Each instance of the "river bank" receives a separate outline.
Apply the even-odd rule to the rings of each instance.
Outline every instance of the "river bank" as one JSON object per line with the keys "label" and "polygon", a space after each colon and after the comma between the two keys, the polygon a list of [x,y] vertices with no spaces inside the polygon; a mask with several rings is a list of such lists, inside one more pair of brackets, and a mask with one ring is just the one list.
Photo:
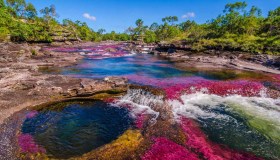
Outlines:
{"label": "river bank", "polygon": [[217,50],[211,49],[199,52],[194,51],[189,47],[185,45],[179,44],[164,44],[166,45],[159,44],[155,49],[154,54],[159,55],[175,63],[175,66],[179,68],[184,70],[192,68],[202,69],[207,70],[207,69],[211,70],[220,69],[234,69],[252,71],[257,71],[276,74],[280,74],[280,58],[279,56],[263,54],[259,54],[237,51]]}

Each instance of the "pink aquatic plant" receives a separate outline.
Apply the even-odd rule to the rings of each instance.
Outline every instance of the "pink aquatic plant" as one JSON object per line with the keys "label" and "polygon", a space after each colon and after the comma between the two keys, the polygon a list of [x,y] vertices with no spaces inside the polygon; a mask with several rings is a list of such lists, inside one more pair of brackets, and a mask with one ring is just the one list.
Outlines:
{"label": "pink aquatic plant", "polygon": [[202,132],[197,123],[190,119],[182,118],[181,123],[182,128],[188,138],[187,139],[186,145],[189,147],[196,153],[203,156],[203,158],[210,160],[223,160],[227,159],[236,160],[261,160],[261,158],[256,157],[253,155],[245,153],[241,153],[236,151],[234,151],[224,146],[219,145],[208,141],[206,135]]}
{"label": "pink aquatic plant", "polygon": [[42,147],[38,145],[37,145],[32,136],[33,135],[27,134],[20,134],[18,137],[18,142],[20,149],[22,153],[30,153],[34,154],[39,153],[46,153],[46,150]]}
{"label": "pink aquatic plant", "polygon": [[150,149],[140,158],[143,160],[186,160],[199,160],[198,156],[185,148],[183,146],[179,145],[172,141],[164,137],[159,137],[161,138],[157,138],[153,139],[154,143]]}
{"label": "pink aquatic plant", "polygon": [[136,83],[153,86],[159,88],[164,89],[167,99],[178,99],[183,92],[187,94],[198,92],[206,92],[210,94],[214,94],[224,96],[236,94],[244,96],[260,96],[261,91],[265,89],[262,83],[255,81],[241,80],[223,81],[207,80],[200,77],[185,77],[167,78],[163,79],[153,78],[145,76],[132,75],[128,75],[127,78],[132,81]]}
{"label": "pink aquatic plant", "polygon": [[38,113],[37,111],[31,111],[27,113],[26,116],[27,119],[30,119],[36,116]]}
{"label": "pink aquatic plant", "polygon": [[116,100],[116,98],[108,97],[110,98],[105,98],[103,101],[107,103],[111,103],[114,104]]}
{"label": "pink aquatic plant", "polygon": [[135,121],[135,125],[138,129],[142,129],[144,126],[145,121],[147,117],[146,116],[145,114],[141,114],[139,115],[138,115]]}
{"label": "pink aquatic plant", "polygon": [[262,90],[266,89],[265,88],[262,83],[249,81],[244,80],[240,81],[213,81],[205,80],[195,84],[181,84],[183,85],[178,84],[170,87],[165,87],[164,89],[166,93],[167,98],[172,99],[180,98],[179,97],[182,92],[189,94],[191,93],[200,92],[206,92],[210,94],[215,94],[220,96],[224,96],[237,94],[239,95],[251,97],[252,96],[260,96]]}

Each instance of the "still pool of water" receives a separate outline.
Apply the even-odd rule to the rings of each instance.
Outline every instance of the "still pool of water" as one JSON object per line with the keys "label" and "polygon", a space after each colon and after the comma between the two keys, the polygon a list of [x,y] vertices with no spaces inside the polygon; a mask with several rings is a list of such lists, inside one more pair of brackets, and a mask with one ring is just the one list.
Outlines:
{"label": "still pool of water", "polygon": [[[129,115],[129,110],[122,108],[113,107],[106,103],[101,101],[97,101],[95,102],[85,102],[82,104],[78,103],[78,104],[73,103],[65,106],[61,109],[55,110],[56,109],[34,112],[30,112],[22,126],[22,136],[23,134],[25,139],[27,134],[32,137],[37,144],[44,149],[49,157],[60,158],[68,158],[76,156],[79,156],[110,142],[114,140],[131,126],[132,122],[133,122]],[[22,146],[26,146],[26,144],[21,144]],[[31,143],[29,142],[21,142],[24,143]]]}
{"label": "still pool of water", "polygon": [[260,78],[264,76],[253,72],[243,72],[231,70],[220,70],[214,71],[204,70],[200,70],[192,68],[189,68],[189,70],[180,70],[174,67],[173,63],[167,60],[161,58],[157,56],[146,54],[138,54],[136,55],[132,55],[120,57],[113,58],[93,59],[87,56],[76,66],[65,68],[60,71],[64,74],[69,75],[76,77],[91,78],[103,78],[107,76],[125,76],[129,78],[133,83],[133,76],[137,75],[138,77],[147,78],[156,78],[163,79],[168,78],[189,77],[198,76],[206,79],[217,80],[221,80],[234,79],[240,77],[247,77]]}

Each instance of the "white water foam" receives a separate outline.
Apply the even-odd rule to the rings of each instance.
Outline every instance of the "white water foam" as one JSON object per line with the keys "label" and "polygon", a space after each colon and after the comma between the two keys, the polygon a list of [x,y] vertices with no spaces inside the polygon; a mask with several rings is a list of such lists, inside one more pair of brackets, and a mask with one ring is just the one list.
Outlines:
{"label": "white water foam", "polygon": [[183,95],[180,97],[182,101],[176,100],[169,100],[168,102],[170,106],[172,106],[173,113],[175,117],[185,116],[186,117],[195,119],[202,118],[227,118],[223,116],[210,111],[212,109],[218,108],[222,105],[228,106],[228,109],[237,111],[242,112],[249,115],[256,116],[259,118],[273,122],[280,126],[280,99],[275,99],[263,97],[243,97],[239,95],[233,95],[225,97],[220,96],[211,94],[207,94],[198,92],[193,94]]}
{"label": "white water foam", "polygon": [[132,90],[128,90],[128,93],[115,103],[114,105],[119,106],[124,106],[129,105],[131,112],[132,117],[136,118],[139,115],[144,114],[148,114],[153,116],[153,117],[150,121],[151,123],[155,123],[158,116],[159,116],[159,112],[153,110],[153,107],[159,106],[163,106],[164,103],[163,96],[156,96],[150,93],[140,89],[134,89]]}
{"label": "white water foam", "polygon": [[276,99],[269,98],[265,97],[245,97],[238,95],[232,95],[224,97],[203,92],[199,92],[191,94],[187,94],[181,95],[180,100],[169,100],[165,101],[163,96],[157,96],[143,90],[139,89],[129,90],[128,93],[115,103],[116,106],[129,105],[131,108],[132,115],[136,116],[140,114],[149,114],[158,117],[159,113],[152,108],[159,106],[163,106],[170,105],[175,119],[178,119],[182,116],[189,118],[197,119],[218,118],[228,118],[227,115],[223,115],[212,111],[214,109],[219,109],[221,105],[226,106],[228,110],[245,113],[247,115],[252,116],[256,116],[261,119],[269,121],[276,125],[280,127],[280,98]]}

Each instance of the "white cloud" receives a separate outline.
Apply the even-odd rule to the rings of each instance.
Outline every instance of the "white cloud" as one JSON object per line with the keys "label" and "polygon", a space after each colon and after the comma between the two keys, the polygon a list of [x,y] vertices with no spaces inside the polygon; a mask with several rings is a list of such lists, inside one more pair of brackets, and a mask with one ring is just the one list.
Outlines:
{"label": "white cloud", "polygon": [[184,19],[193,18],[196,16],[194,12],[189,12],[185,14],[181,17]]}
{"label": "white cloud", "polygon": [[93,21],[96,21],[96,17],[95,16],[91,16],[89,13],[85,13],[84,12],[83,17]]}

